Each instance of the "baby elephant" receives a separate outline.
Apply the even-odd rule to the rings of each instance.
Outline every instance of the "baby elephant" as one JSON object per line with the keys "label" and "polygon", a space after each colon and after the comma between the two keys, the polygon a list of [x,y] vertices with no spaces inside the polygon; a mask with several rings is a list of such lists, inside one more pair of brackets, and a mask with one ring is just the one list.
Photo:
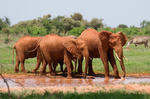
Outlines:
{"label": "baby elephant", "polygon": [[148,48],[148,37],[142,36],[137,36],[139,37],[134,37],[133,39],[128,42],[127,47],[128,48],[130,44],[135,44],[135,46],[139,45],[144,44],[145,48]]}

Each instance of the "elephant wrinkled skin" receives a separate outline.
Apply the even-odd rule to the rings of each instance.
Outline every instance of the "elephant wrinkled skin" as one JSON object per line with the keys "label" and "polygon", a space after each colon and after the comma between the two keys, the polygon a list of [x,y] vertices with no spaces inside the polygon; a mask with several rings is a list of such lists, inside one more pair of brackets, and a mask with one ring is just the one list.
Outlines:
{"label": "elephant wrinkled skin", "polygon": [[57,35],[53,34],[49,34],[51,35],[47,35],[43,37],[39,43],[37,48],[38,52],[42,58],[42,62],[43,60],[42,65],[43,65],[41,71],[41,73],[45,69],[47,64],[49,64],[49,68],[50,72],[51,75],[55,75],[54,71],[52,67],[52,64],[55,63],[59,62],[63,60],[67,67],[67,78],[71,78],[71,70],[73,66],[72,67],[72,63],[71,61],[76,57],[80,57],[83,52],[84,54],[84,49],[86,48],[85,44],[82,40],[78,40],[78,41],[75,39],[68,37],[61,37]]}
{"label": "elephant wrinkled skin", "polygon": [[[101,58],[102,61],[104,65],[105,73],[105,80],[107,81],[109,78],[109,69],[108,62],[109,60],[113,68],[115,73],[115,77],[118,78],[119,78],[119,75],[115,60],[113,53],[113,49],[114,49],[120,59],[120,63],[124,72],[124,78],[125,76],[125,69],[123,61],[123,51],[122,47],[126,42],[127,39],[125,35],[121,32],[114,34],[110,32],[106,31],[98,32],[96,30],[92,29],[85,29],[78,38],[79,40],[79,38],[85,41],[88,47],[89,57],[89,65],[88,63],[89,70],[89,74],[92,75],[94,74],[92,67],[92,59],[95,58]],[[81,73],[82,71],[82,59],[79,59],[79,63],[78,72]]]}
{"label": "elephant wrinkled skin", "polygon": [[[23,37],[22,37],[14,44],[13,49],[13,59],[14,57],[14,49],[16,49],[16,59],[15,72],[19,72],[19,65],[21,62],[21,70],[22,72],[26,72],[24,65],[24,63],[25,59],[32,58],[36,57],[37,55],[37,50],[36,50],[32,52],[26,52],[35,48],[36,48],[36,47],[38,43],[41,38],[42,37],[33,37],[29,36],[25,36]],[[37,65],[39,65],[39,62],[37,62]]]}

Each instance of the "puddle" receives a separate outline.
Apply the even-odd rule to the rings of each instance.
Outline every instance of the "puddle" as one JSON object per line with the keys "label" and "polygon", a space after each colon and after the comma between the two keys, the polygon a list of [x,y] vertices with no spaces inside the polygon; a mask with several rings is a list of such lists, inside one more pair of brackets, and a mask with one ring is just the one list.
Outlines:
{"label": "puddle", "polygon": [[[21,87],[25,88],[32,87],[46,87],[51,86],[55,87],[55,86],[59,87],[74,86],[72,87],[85,86],[96,86],[100,85],[101,86],[105,85],[104,82],[104,78],[102,77],[96,77],[93,79],[89,79],[77,78],[69,79],[61,77],[50,78],[43,76],[45,77],[37,76],[33,76],[31,77],[22,77],[6,78],[10,88],[16,88]],[[136,84],[143,83],[150,83],[150,77],[126,77],[126,79],[124,80],[120,79],[116,80],[113,79],[115,78],[110,78],[108,85],[109,84],[125,84],[138,83]],[[3,79],[0,78],[0,88],[7,88],[6,84],[4,83]]]}

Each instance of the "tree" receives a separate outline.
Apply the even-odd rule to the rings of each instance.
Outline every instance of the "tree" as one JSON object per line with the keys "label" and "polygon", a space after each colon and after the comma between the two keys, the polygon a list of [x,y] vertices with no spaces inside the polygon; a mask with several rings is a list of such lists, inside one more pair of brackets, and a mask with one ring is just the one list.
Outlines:
{"label": "tree", "polygon": [[96,29],[100,28],[104,26],[102,21],[104,20],[102,19],[93,18],[90,22],[90,26],[94,28],[95,29]]}
{"label": "tree", "polygon": [[128,28],[128,26],[124,24],[120,24],[119,23],[118,28]]}
{"label": "tree", "polygon": [[75,21],[79,21],[83,20],[83,16],[79,13],[73,13],[75,14],[71,15],[71,18],[75,20]]}
{"label": "tree", "polygon": [[63,22],[65,34],[73,28],[76,27],[80,27],[81,25],[79,21],[76,21],[71,18],[64,18]]}
{"label": "tree", "polygon": [[6,18],[0,18],[0,30],[2,30],[2,28],[5,28],[10,26],[10,22],[9,18],[5,17]]}
{"label": "tree", "polygon": [[140,24],[141,28],[144,28],[146,25],[147,21],[145,20],[143,20]]}
{"label": "tree", "polygon": [[59,34],[64,31],[64,26],[63,21],[65,17],[63,16],[58,16],[51,21],[53,26],[53,29],[55,29],[55,31]]}

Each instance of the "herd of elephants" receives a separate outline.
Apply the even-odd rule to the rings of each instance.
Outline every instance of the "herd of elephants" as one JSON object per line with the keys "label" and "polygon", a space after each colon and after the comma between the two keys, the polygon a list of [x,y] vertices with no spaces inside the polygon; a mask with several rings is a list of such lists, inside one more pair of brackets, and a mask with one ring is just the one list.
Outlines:
{"label": "herd of elephants", "polygon": [[[83,74],[83,77],[86,77],[87,73],[89,75],[95,75],[94,70],[93,72],[92,62],[93,58],[100,58],[104,66],[105,74],[105,81],[109,81],[109,67],[108,62],[110,62],[114,72],[114,77],[116,78],[120,78],[113,51],[114,51],[116,56],[120,63],[123,73],[123,78],[125,78],[126,74],[123,58],[124,58],[123,51],[123,46],[126,44],[127,40],[127,36],[121,32],[113,33],[108,31],[104,31],[98,32],[97,30],[89,28],[83,31],[80,36],[77,37],[73,36],[60,36],[55,34],[51,34],[41,37],[36,37],[26,36],[22,37],[14,44],[13,49],[13,58],[14,56],[14,49],[16,52],[16,59],[15,72],[19,72],[19,65],[21,62],[21,72],[26,72],[24,65],[25,59],[36,57],[37,57],[37,62],[35,67],[36,68],[31,71],[36,72],[42,62],[42,66],[40,70],[40,73],[45,73],[47,64],[48,64],[49,68],[50,75],[54,76],[55,74],[56,76],[56,67],[59,63],[61,67],[61,71],[66,71],[67,73],[67,78],[72,78],[73,65],[72,62],[73,60],[75,63],[75,69],[76,71],[76,66],[78,61],[78,66],[77,73],[79,74]],[[128,46],[132,43],[136,44],[134,45],[140,44],[144,44],[146,48],[147,46],[148,48],[148,41],[147,37],[142,37],[138,38],[135,38],[128,42],[127,46]],[[82,68],[82,64],[84,57],[85,59],[85,67],[84,74]],[[63,64],[67,65],[66,66],[65,70],[63,70]]]}

